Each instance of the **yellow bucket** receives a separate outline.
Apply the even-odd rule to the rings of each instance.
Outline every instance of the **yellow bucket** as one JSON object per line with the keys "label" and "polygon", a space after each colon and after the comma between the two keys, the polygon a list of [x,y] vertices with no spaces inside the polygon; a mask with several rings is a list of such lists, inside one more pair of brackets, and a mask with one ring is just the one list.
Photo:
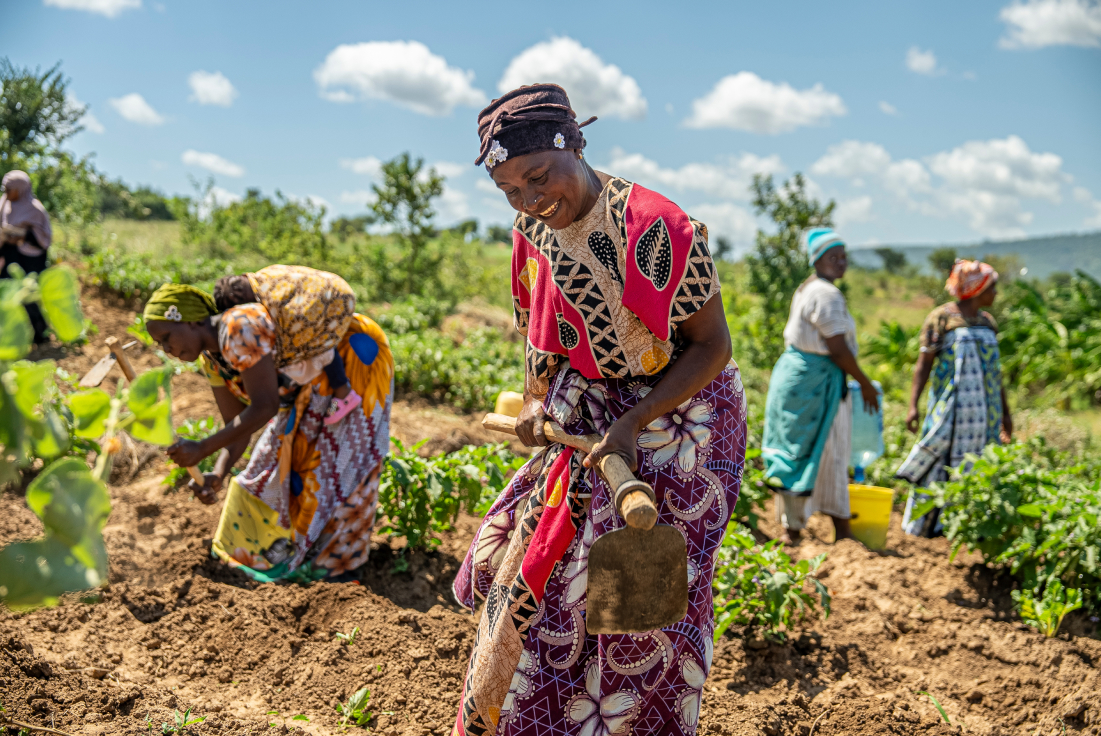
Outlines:
{"label": "yellow bucket", "polygon": [[523,394],[510,391],[502,391],[497,398],[495,408],[495,413],[501,414],[512,417],[517,417],[523,407],[524,401]]}
{"label": "yellow bucket", "polygon": [[851,530],[854,537],[868,548],[875,550],[882,549],[886,546],[886,542],[893,502],[893,490],[885,488],[851,483],[848,488],[851,514]]}

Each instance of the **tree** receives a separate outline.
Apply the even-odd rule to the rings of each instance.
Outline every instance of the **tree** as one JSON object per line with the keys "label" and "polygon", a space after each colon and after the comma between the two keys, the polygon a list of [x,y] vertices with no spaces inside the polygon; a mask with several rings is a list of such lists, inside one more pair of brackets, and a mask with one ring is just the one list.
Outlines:
{"label": "tree", "polygon": [[831,226],[835,203],[831,200],[825,206],[807,196],[805,179],[798,172],[777,190],[770,175],[755,174],[751,189],[756,214],[765,214],[778,226],[775,235],[758,230],[754,252],[746,258],[749,269],[749,290],[760,297],[758,312],[759,327],[749,344],[750,358],[755,365],[764,368],[771,367],[784,349],[782,333],[788,318],[792,295],[810,272],[808,257],[800,241],[801,232],[810,227]]}
{"label": "tree", "polygon": [[366,233],[367,227],[370,223],[371,217],[368,215],[353,217],[340,217],[333,220],[330,227],[331,232],[343,243],[353,235]]}
{"label": "tree", "polygon": [[942,247],[934,250],[929,254],[928,259],[929,263],[937,274],[942,275],[946,278],[949,276],[958,257],[956,249],[949,247]]}
{"label": "tree", "polygon": [[503,243],[510,245],[512,244],[512,230],[511,226],[492,225],[487,228],[487,241]]}
{"label": "tree", "polygon": [[437,234],[434,225],[435,212],[432,201],[442,194],[444,178],[431,167],[425,172],[423,159],[412,160],[408,152],[382,164],[382,183],[371,186],[377,199],[368,205],[372,223],[382,223],[390,228],[397,242],[399,252],[398,257],[387,264],[387,278],[379,285],[384,298],[410,294],[423,294],[430,284],[439,280],[438,267],[447,255],[439,244],[433,247],[431,241]]}
{"label": "tree", "polygon": [[732,256],[734,251],[733,245],[729,239],[724,236],[718,236],[715,241],[712,251],[712,255],[715,260],[726,260]]}
{"label": "tree", "polygon": [[895,249],[887,247],[883,247],[875,249],[875,253],[881,258],[884,270],[891,274],[898,274],[907,266],[907,260],[904,253]]}

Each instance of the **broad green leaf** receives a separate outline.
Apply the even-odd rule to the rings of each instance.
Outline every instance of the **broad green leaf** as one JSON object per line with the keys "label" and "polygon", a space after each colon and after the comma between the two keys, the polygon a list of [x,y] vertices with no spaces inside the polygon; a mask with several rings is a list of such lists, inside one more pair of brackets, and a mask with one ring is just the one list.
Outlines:
{"label": "broad green leaf", "polygon": [[39,274],[38,281],[42,308],[46,317],[58,338],[63,342],[70,342],[79,337],[83,330],[83,316],[80,305],[80,293],[78,281],[74,273],[66,266],[56,266],[47,269]]}
{"label": "broad green leaf", "polygon": [[171,445],[175,440],[172,423],[170,398],[166,398],[150,407],[134,413],[132,422],[126,430],[136,439],[153,444],[164,446]]}
{"label": "broad green leaf", "polygon": [[15,279],[2,279],[0,283],[0,361],[10,361],[19,359],[29,351],[33,335],[33,330],[28,316],[19,296],[20,282]]}
{"label": "broad green leaf", "polygon": [[0,550],[0,597],[8,607],[18,610],[45,605],[55,605],[62,594],[97,587],[106,581],[107,554],[102,539],[99,535],[91,544],[94,564],[90,566],[83,564],[61,540],[55,537],[11,544]]}
{"label": "broad green leaf", "polygon": [[19,361],[12,364],[10,369],[14,377],[14,385],[16,389],[15,400],[21,412],[28,418],[35,416],[35,410],[46,397],[48,389],[52,382],[55,371],[54,361],[33,362],[29,361]]}
{"label": "broad green leaf", "polygon": [[105,431],[105,422],[110,412],[111,396],[99,388],[68,395],[67,402],[74,419],[74,431],[77,436],[90,439],[101,437]]}
{"label": "broad green leaf", "polygon": [[1033,518],[1041,518],[1043,514],[1043,509],[1039,504],[1029,503],[1017,507],[1017,512],[1022,516]]}
{"label": "broad green leaf", "polygon": [[161,400],[160,389],[164,389],[166,397],[170,394],[170,387],[171,371],[167,367],[148,371],[136,377],[129,390],[127,401],[128,406],[132,412],[137,413],[149,408]]}
{"label": "broad green leaf", "polygon": [[41,518],[48,537],[58,539],[69,547],[75,557],[88,567],[96,567],[95,544],[102,545],[100,533],[111,510],[110,498],[104,485],[94,478],[84,462],[76,458],[64,458],[53,463],[34,479],[28,488],[26,498],[28,506]]}
{"label": "broad green leaf", "polygon": [[26,462],[24,443],[25,439],[24,428],[25,421],[15,402],[15,398],[9,393],[8,384],[14,382],[0,380],[0,485],[18,478],[15,469]]}
{"label": "broad green leaf", "polygon": [[47,407],[43,413],[42,418],[26,418],[27,433],[30,437],[32,450],[35,456],[46,459],[57,457],[67,450],[69,446],[69,437],[68,426],[63,417],[51,407]]}

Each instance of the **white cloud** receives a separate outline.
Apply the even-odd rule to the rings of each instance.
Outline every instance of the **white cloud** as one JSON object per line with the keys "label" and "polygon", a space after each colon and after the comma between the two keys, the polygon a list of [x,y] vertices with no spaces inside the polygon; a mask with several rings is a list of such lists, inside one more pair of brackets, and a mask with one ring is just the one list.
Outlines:
{"label": "white cloud", "polygon": [[639,153],[628,153],[617,147],[611,150],[611,159],[606,168],[610,172],[654,189],[672,188],[681,191],[701,191],[729,199],[746,200],[750,197],[748,191],[754,173],[774,174],[782,171],[785,167],[778,156],[760,157],[746,152],[738,157],[732,157],[722,164],[700,163],[689,163],[675,169],[662,167],[656,162]]}
{"label": "white cloud", "polygon": [[357,174],[366,175],[373,178],[379,176],[381,169],[381,160],[373,156],[368,156],[363,158],[351,159],[340,159],[339,163],[340,167],[352,171]]}
{"label": "white cloud", "polygon": [[759,133],[775,134],[793,130],[798,127],[823,124],[829,117],[844,115],[848,112],[839,95],[825,91],[820,83],[806,90],[797,90],[786,83],[776,84],[762,79],[752,72],[744,71],[722,78],[709,93],[693,102],[693,115],[685,122],[689,127],[698,128],[724,127]]}
{"label": "white cloud", "polygon": [[449,65],[445,59],[432,53],[424,44],[414,41],[392,41],[338,45],[314,72],[314,78],[324,98],[338,102],[348,102],[358,99],[383,99],[422,114],[436,116],[449,114],[456,105],[477,106],[485,102],[485,94],[471,85],[475,74]]}
{"label": "white cloud", "polygon": [[229,107],[237,96],[238,92],[231,82],[220,72],[210,73],[199,69],[188,76],[188,83],[192,91],[191,100],[203,105],[214,105]]}
{"label": "white cloud", "polygon": [[851,223],[864,222],[872,219],[872,208],[873,202],[871,196],[862,196],[852,199],[839,201],[834,211],[834,219],[839,227],[844,227]]}
{"label": "white cloud", "polygon": [[936,56],[932,50],[922,51],[918,46],[912,46],[908,51],[906,57],[906,65],[909,70],[916,73],[930,76],[942,74],[943,70],[938,68]]}
{"label": "white cloud", "polygon": [[754,241],[757,229],[756,221],[750,212],[735,204],[728,202],[707,203],[690,207],[689,215],[708,225],[709,239],[713,249],[716,240],[719,236],[729,238],[734,246],[734,256],[736,257],[746,252]]}
{"label": "white cloud", "polygon": [[593,115],[634,119],[644,118],[647,111],[647,103],[636,80],[625,74],[617,65],[605,63],[598,55],[575,40],[567,37],[559,37],[532,46],[512,59],[498,84],[498,89],[502,94],[522,85],[543,82],[558,83],[568,92],[571,104],[582,119]]}
{"label": "white cloud", "polygon": [[1086,205],[1091,214],[1083,220],[1083,226],[1087,228],[1101,228],[1101,201],[1095,200],[1091,192],[1087,189],[1083,187],[1076,187],[1073,192],[1075,200]]}
{"label": "white cloud", "polygon": [[347,204],[353,204],[366,207],[367,202],[375,200],[375,195],[373,191],[367,190],[356,190],[352,191],[345,191],[340,194],[340,202]]}
{"label": "white cloud", "polygon": [[245,169],[239,165],[229,161],[213,153],[201,152],[190,149],[182,154],[181,159],[184,164],[203,168],[213,173],[231,177],[242,177],[245,173]]}
{"label": "white cloud", "polygon": [[479,178],[475,183],[475,188],[483,192],[495,195],[504,196],[503,192],[495,185],[491,179]]}
{"label": "white cloud", "polygon": [[1092,47],[1101,47],[1101,4],[1096,0],[1029,0],[1023,3],[1015,2],[1000,10],[1000,19],[1007,24],[1007,35],[1000,39],[999,44],[1002,48],[1013,49],[1065,45]]}
{"label": "white cloud", "polygon": [[206,219],[215,207],[223,208],[235,202],[241,201],[242,197],[221,187],[213,186],[202,200],[198,203],[198,216],[202,219]]}
{"label": "white cloud", "polygon": [[85,112],[79,122],[89,131],[96,134],[102,134],[106,132],[105,128],[96,116],[89,111],[87,106],[70,91],[66,91],[66,103],[69,108],[85,108]]}
{"label": "white cloud", "polygon": [[1021,138],[1011,135],[1006,138],[967,142],[953,149],[928,156],[923,162],[912,159],[893,160],[886,149],[876,143],[849,141],[833,146],[809,169],[812,173],[849,179],[856,184],[868,179],[897,196],[906,206],[925,215],[941,217],[953,215],[965,218],[973,230],[984,235],[996,237],[1020,236],[1033,218],[1022,200],[1037,199],[1058,203],[1061,198],[1061,185],[1070,178],[1061,170],[1062,160],[1057,154],[1032,152]]}
{"label": "white cloud", "polygon": [[472,165],[446,161],[441,161],[431,164],[430,168],[434,168],[439,175],[449,179],[453,179],[461,176],[474,168]]}
{"label": "white cloud", "polygon": [[470,218],[470,208],[466,194],[454,188],[445,186],[442,194],[435,203],[435,207],[443,223],[447,224]]}
{"label": "white cloud", "polygon": [[880,101],[878,104],[879,109],[885,114],[893,116],[897,116],[899,114],[897,108],[885,101]]}
{"label": "white cloud", "polygon": [[152,108],[140,94],[132,93],[119,98],[109,99],[109,104],[115,109],[118,114],[128,121],[143,125],[154,126],[165,123],[165,118]]}
{"label": "white cloud", "polygon": [[141,0],[44,0],[44,5],[66,9],[79,10],[98,14],[111,18],[129,9],[136,9],[141,7]]}

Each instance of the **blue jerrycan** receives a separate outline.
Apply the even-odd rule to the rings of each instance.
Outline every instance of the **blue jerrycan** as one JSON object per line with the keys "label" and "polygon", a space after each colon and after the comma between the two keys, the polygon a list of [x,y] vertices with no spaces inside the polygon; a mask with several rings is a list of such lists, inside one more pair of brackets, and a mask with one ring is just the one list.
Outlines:
{"label": "blue jerrycan", "polygon": [[876,389],[879,397],[879,410],[871,414],[867,411],[861,398],[860,384],[854,380],[849,380],[848,389],[852,396],[852,439],[851,464],[854,469],[854,483],[864,483],[864,469],[884,453],[882,408],[883,394],[881,384],[877,381],[872,382]]}

